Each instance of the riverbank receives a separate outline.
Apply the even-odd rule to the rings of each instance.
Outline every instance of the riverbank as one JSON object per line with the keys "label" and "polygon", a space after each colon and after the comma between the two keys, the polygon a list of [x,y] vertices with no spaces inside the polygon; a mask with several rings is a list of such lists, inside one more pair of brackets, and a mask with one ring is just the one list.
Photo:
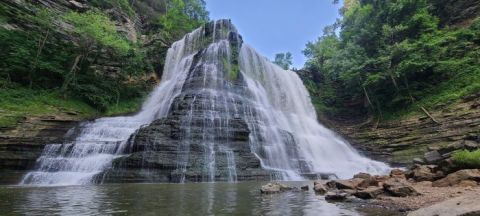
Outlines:
{"label": "riverbank", "polygon": [[418,196],[401,197],[381,196],[367,204],[368,207],[384,208],[397,211],[406,213],[412,211],[431,206],[438,203],[455,198],[459,197],[468,196],[472,196],[480,194],[480,186],[476,185],[477,186],[462,186],[440,187],[432,187],[431,182],[412,182],[411,185],[419,194]]}

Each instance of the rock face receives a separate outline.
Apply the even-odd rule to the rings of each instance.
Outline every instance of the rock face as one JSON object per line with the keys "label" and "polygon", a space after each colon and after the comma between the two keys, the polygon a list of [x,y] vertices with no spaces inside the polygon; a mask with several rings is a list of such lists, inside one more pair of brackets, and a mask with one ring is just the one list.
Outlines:
{"label": "rock face", "polygon": [[[223,64],[215,64],[214,60],[220,53],[226,60],[230,58],[229,53],[219,47],[207,46],[211,43],[204,43],[205,48],[195,55],[179,95],[175,97],[166,117],[162,118],[139,130],[132,139],[127,152],[129,156],[115,161],[112,170],[107,171],[104,180],[108,182],[125,181],[154,181],[158,182],[211,181],[264,180],[270,179],[270,172],[261,169],[260,160],[252,153],[249,138],[251,132],[244,118],[240,118],[240,113],[244,113],[250,103],[244,98],[246,85],[239,73],[232,77],[226,77],[220,74],[228,71]],[[238,53],[242,42],[241,36],[237,34],[234,26],[226,20],[212,22],[205,27],[204,34],[201,39],[210,42],[214,41],[213,36],[217,39],[226,39],[233,52]],[[238,64],[238,59],[231,59],[232,64]],[[212,68],[206,69],[207,65]]]}
{"label": "rock face", "polygon": [[15,184],[19,182],[21,178],[26,172],[34,167],[35,162],[42,152],[45,145],[51,143],[62,143],[67,132],[78,123],[78,116],[71,114],[72,115],[64,114],[66,115],[58,116],[32,117],[24,120],[15,127],[7,128],[0,128],[0,184]]}
{"label": "rock face", "polygon": [[[344,120],[323,120],[325,123],[333,128],[345,137],[356,147],[368,155],[379,160],[386,161],[395,165],[411,165],[414,158],[424,158],[424,153],[429,152],[428,147],[443,147],[455,142],[466,142],[477,145],[480,141],[480,110],[478,106],[480,103],[480,93],[477,93],[464,98],[464,99],[449,106],[444,105],[440,105],[436,108],[429,111],[440,124],[435,123],[429,118],[423,115],[413,116],[400,121],[396,121],[380,122],[377,126],[374,121],[369,121],[360,124],[356,122],[352,123]],[[437,153],[433,152],[428,155],[428,160],[435,161],[439,159]],[[417,159],[417,163],[421,160]],[[442,153],[439,154],[443,157]]]}

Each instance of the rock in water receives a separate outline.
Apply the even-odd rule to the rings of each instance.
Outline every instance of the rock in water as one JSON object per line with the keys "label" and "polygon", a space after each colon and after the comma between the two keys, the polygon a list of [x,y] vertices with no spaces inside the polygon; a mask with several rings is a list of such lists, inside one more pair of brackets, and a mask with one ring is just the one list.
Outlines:
{"label": "rock in water", "polygon": [[262,186],[260,190],[262,194],[270,194],[283,192],[292,190],[295,188],[279,183],[269,183],[266,185]]}
{"label": "rock in water", "polygon": [[325,196],[325,200],[332,201],[343,201],[347,199],[348,195],[347,193],[341,192],[328,192]]}
{"label": "rock in water", "polygon": [[314,191],[318,194],[323,194],[327,193],[328,190],[327,189],[324,185],[320,182],[315,181],[314,184]]}
{"label": "rock in water", "polygon": [[307,185],[303,186],[300,188],[304,191],[308,191],[309,190],[309,186]]}

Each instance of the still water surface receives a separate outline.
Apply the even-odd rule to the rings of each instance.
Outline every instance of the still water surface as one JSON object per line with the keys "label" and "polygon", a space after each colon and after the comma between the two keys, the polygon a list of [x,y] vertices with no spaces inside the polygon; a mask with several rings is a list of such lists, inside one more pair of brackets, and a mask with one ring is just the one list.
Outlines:
{"label": "still water surface", "polygon": [[[182,184],[125,184],[86,186],[40,187],[18,187],[14,186],[0,187],[0,215],[321,215],[359,215],[345,206],[327,203],[322,196],[317,196],[313,191],[303,192],[292,192],[270,195],[261,195],[259,189],[262,184],[257,182],[243,182],[238,184],[220,183]],[[300,185],[306,183],[288,183]]]}

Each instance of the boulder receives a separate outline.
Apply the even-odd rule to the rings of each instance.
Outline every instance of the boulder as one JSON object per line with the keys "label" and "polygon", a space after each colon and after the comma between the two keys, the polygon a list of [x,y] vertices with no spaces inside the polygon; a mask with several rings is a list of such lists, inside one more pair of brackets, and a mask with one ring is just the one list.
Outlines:
{"label": "boulder", "polygon": [[423,159],[419,158],[414,158],[413,161],[414,164],[424,164],[425,163]]}
{"label": "boulder", "polygon": [[397,178],[406,178],[405,173],[403,170],[399,169],[393,169],[392,171],[391,169],[390,176],[390,177]]}
{"label": "boulder", "polygon": [[435,187],[442,187],[453,186],[459,184],[461,181],[466,180],[480,181],[480,170],[478,169],[466,169],[464,170],[460,170],[456,172],[452,173],[448,175],[444,178],[433,182],[432,186]]}
{"label": "boulder", "polygon": [[347,198],[348,194],[343,192],[328,192],[325,196],[325,200],[332,201],[343,201]]}
{"label": "boulder", "polygon": [[381,187],[369,187],[363,190],[358,191],[353,194],[354,196],[363,199],[371,199],[375,198],[379,195],[383,193],[384,193],[384,189]]}
{"label": "boulder", "polygon": [[309,190],[309,186],[307,185],[303,186],[300,188],[304,191],[308,191]]}
{"label": "boulder", "polygon": [[428,164],[434,164],[439,161],[442,160],[442,157],[440,153],[438,152],[440,151],[429,151],[431,152],[426,152],[424,155],[424,161]]}
{"label": "boulder", "polygon": [[436,166],[420,165],[421,166],[416,166],[416,167],[412,169],[412,178],[416,181],[433,181],[441,178],[444,177],[443,173],[440,171],[434,172],[436,168]]}
{"label": "boulder", "polygon": [[320,182],[314,182],[314,191],[319,194],[323,194],[327,193],[327,190],[325,186]]}
{"label": "boulder", "polygon": [[335,189],[351,189],[353,190],[358,188],[359,187],[365,187],[369,185],[366,185],[366,180],[361,178],[352,178],[354,179],[346,180],[335,180],[327,182],[327,186],[330,188]]}
{"label": "boulder", "polygon": [[355,175],[354,174],[354,179],[364,179],[365,181],[360,185],[358,186],[364,188],[370,186],[378,186],[378,180],[373,176],[367,173],[359,173]]}
{"label": "boulder", "polygon": [[367,173],[357,173],[359,174],[355,174],[354,177],[354,178],[369,179],[373,177],[369,174]]}
{"label": "boulder", "polygon": [[295,188],[279,183],[269,183],[266,185],[262,186],[260,190],[262,194],[270,194],[283,192],[292,190]]}
{"label": "boulder", "polygon": [[480,144],[474,141],[470,140],[465,140],[464,145],[467,150],[472,151],[476,150],[480,148]]}
{"label": "boulder", "polygon": [[413,188],[413,187],[409,185],[407,181],[403,179],[393,178],[384,182],[383,185],[384,190],[393,196],[400,197],[412,196],[420,194]]}

